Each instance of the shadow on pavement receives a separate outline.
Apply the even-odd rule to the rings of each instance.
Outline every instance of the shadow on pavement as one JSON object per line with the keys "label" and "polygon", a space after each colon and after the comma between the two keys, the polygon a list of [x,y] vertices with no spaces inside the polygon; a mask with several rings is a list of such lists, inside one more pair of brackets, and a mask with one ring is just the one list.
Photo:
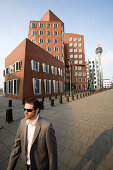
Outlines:
{"label": "shadow on pavement", "polygon": [[[96,170],[103,160],[105,160],[105,159],[110,151],[111,151],[113,143],[113,126],[111,129],[103,131],[100,136],[96,138],[95,142],[90,146],[88,147],[87,151],[84,155],[80,161],[74,169],[75,170],[83,170],[81,169],[88,165],[87,170]],[[113,167],[109,167],[112,169],[113,169]]]}

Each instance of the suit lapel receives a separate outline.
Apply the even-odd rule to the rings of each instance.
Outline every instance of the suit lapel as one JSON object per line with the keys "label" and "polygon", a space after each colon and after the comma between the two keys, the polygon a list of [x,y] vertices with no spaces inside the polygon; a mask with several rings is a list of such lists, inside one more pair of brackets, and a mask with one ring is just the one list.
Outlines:
{"label": "suit lapel", "polygon": [[33,144],[40,131],[41,127],[41,119],[39,115],[39,118],[37,122],[36,127],[33,138],[32,143]]}
{"label": "suit lapel", "polygon": [[24,131],[24,144],[23,147],[24,145],[24,150],[27,151],[27,125],[25,121],[24,123],[24,127],[23,125]]}

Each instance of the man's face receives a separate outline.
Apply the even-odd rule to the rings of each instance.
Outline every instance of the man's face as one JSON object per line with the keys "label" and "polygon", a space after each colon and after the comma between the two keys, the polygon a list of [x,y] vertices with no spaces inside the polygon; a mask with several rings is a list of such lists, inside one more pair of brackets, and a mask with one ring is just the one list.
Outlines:
{"label": "man's face", "polygon": [[[31,119],[29,120],[34,121],[36,118],[38,114],[39,109],[34,110],[34,105],[32,104],[26,103],[24,108],[25,112],[24,110],[25,118],[26,119]],[[27,111],[27,109],[28,109],[28,110]]]}

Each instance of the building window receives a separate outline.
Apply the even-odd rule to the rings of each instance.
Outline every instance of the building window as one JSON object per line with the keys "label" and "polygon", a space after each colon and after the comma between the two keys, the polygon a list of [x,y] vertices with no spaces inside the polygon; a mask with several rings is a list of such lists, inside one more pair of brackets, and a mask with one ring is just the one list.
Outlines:
{"label": "building window", "polygon": [[82,60],[79,60],[79,64],[82,64]]}
{"label": "building window", "polygon": [[39,79],[33,78],[33,94],[36,95],[40,95],[41,93],[41,79]]}
{"label": "building window", "polygon": [[31,59],[32,70],[38,72],[39,72],[39,62],[32,60]]}
{"label": "building window", "polygon": [[54,47],[54,52],[58,52],[59,50],[59,48],[58,47]]}
{"label": "building window", "polygon": [[76,90],[76,84],[73,85],[74,90]]}
{"label": "building window", "polygon": [[77,47],[77,43],[74,43],[74,47]]}
{"label": "building window", "polygon": [[77,70],[77,66],[74,66],[74,70]]}
{"label": "building window", "polygon": [[36,44],[36,39],[31,39],[32,42]]}
{"label": "building window", "polygon": [[48,73],[49,73],[49,65],[48,65],[44,63],[42,64],[43,68],[43,72]]}
{"label": "building window", "polygon": [[63,92],[63,82],[61,81],[59,81],[59,92]]}
{"label": "building window", "polygon": [[58,24],[55,23],[53,24],[54,28],[58,28]]}
{"label": "building window", "polygon": [[78,70],[81,70],[81,66],[78,66]]}
{"label": "building window", "polygon": [[18,95],[18,91],[19,81],[18,79],[13,79],[13,95]]}
{"label": "building window", "polygon": [[72,43],[69,43],[69,47],[72,47]]}
{"label": "building window", "polygon": [[71,53],[70,58],[73,58],[73,54],[72,55]]}
{"label": "building window", "polygon": [[52,74],[57,75],[57,67],[53,66],[51,66]]}
{"label": "building window", "polygon": [[80,57],[78,58],[82,58],[82,54],[78,56]]}
{"label": "building window", "polygon": [[51,28],[51,24],[49,23],[47,23],[47,28]]}
{"label": "building window", "polygon": [[74,76],[77,76],[77,72],[76,73],[75,71]]}
{"label": "building window", "polygon": [[87,73],[83,72],[83,76],[86,76],[86,74]]}
{"label": "building window", "polygon": [[77,82],[77,78],[76,79],[75,77],[74,82]]}
{"label": "building window", "polygon": [[62,75],[62,69],[60,68],[58,68],[58,72],[61,77]]}
{"label": "building window", "polygon": [[81,41],[81,37],[77,39],[79,40],[77,41]]}
{"label": "building window", "polygon": [[51,47],[47,47],[47,52],[51,52],[52,50],[52,48]]}
{"label": "building window", "polygon": [[47,36],[51,36],[51,31],[47,31]]}
{"label": "building window", "polygon": [[47,94],[51,94],[51,80],[44,79],[46,80],[44,80],[45,92]]}
{"label": "building window", "polygon": [[9,68],[6,68],[6,75],[9,75]]}
{"label": "building window", "polygon": [[51,44],[51,39],[47,39],[47,44]]}
{"label": "building window", "polygon": [[72,41],[72,37],[71,38],[70,36],[69,41]]}
{"label": "building window", "polygon": [[17,72],[21,70],[21,61],[17,61],[16,63],[15,61],[15,71]]}
{"label": "building window", "polygon": [[83,89],[82,88],[82,85],[80,83],[79,85],[79,90]]}
{"label": "building window", "polygon": [[80,78],[77,80],[80,82],[83,80]]}
{"label": "building window", "polygon": [[74,58],[78,58],[78,57],[77,53],[75,56],[74,54]]}
{"label": "building window", "polygon": [[83,78],[83,82],[86,82],[86,80],[87,79]]}
{"label": "building window", "polygon": [[43,31],[39,31],[39,35],[42,36],[44,35],[44,32]]}
{"label": "building window", "polygon": [[32,28],[36,28],[37,26],[37,24],[33,23],[32,24]]}
{"label": "building window", "polygon": [[8,86],[8,94],[12,94],[12,80],[10,80],[7,82]]}
{"label": "building window", "polygon": [[82,52],[82,49],[79,49],[78,52]]}
{"label": "building window", "polygon": [[54,36],[58,36],[58,31],[54,31]]}
{"label": "building window", "polygon": [[69,49],[69,52],[73,52],[73,49]]}
{"label": "building window", "polygon": [[36,36],[37,34],[37,32],[32,30],[32,36]]}
{"label": "building window", "polygon": [[57,55],[55,55],[53,56],[59,60],[59,56]]}
{"label": "building window", "polygon": [[44,24],[43,23],[39,23],[39,27],[42,28],[44,28]]}
{"label": "building window", "polygon": [[86,89],[86,84],[83,84],[83,89]]}
{"label": "building window", "polygon": [[54,44],[58,44],[58,39],[54,39]]}
{"label": "building window", "polygon": [[78,76],[82,76],[82,73],[80,72],[79,71]]}
{"label": "building window", "polygon": [[39,37],[39,43],[42,44],[44,43],[44,39],[40,39]]}
{"label": "building window", "polygon": [[78,60],[74,60],[74,63],[77,64],[78,64]]}
{"label": "building window", "polygon": [[7,84],[8,83],[4,82],[4,86],[3,93],[7,93]]}
{"label": "building window", "polygon": [[80,43],[79,42],[78,47],[81,47],[83,45]]}
{"label": "building window", "polygon": [[58,81],[54,80],[53,81],[54,93],[57,93],[58,91]]}
{"label": "building window", "polygon": [[77,49],[74,49],[74,52],[77,52]]}
{"label": "building window", "polygon": [[14,65],[10,65],[9,69],[9,73],[12,74],[14,73]]}
{"label": "building window", "polygon": [[77,41],[77,38],[73,38],[73,41]]}

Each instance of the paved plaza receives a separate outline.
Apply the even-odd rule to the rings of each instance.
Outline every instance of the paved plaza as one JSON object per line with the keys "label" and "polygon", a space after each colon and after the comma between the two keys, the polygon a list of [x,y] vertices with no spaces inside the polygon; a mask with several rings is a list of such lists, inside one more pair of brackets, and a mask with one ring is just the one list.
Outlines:
{"label": "paved plaza", "polygon": [[[55,99],[54,96],[55,105],[54,107],[50,106],[50,102],[47,97],[44,101],[44,110],[42,110],[40,114],[52,122],[55,130],[56,134],[58,149],[58,156],[59,170],[113,170],[113,89],[109,90],[85,97],[74,101],[70,100],[70,102],[66,102],[64,95],[63,98],[63,104],[59,104],[59,98]],[[6,108],[8,108],[8,102],[9,98],[7,98],[0,94],[0,170],[6,170],[12,146],[13,146],[16,133],[19,123],[20,119],[24,118],[22,101],[20,101],[13,99],[12,102],[13,117],[14,121],[10,123],[5,122],[6,116]],[[21,170],[21,158],[20,158],[15,169],[17,170]]]}

